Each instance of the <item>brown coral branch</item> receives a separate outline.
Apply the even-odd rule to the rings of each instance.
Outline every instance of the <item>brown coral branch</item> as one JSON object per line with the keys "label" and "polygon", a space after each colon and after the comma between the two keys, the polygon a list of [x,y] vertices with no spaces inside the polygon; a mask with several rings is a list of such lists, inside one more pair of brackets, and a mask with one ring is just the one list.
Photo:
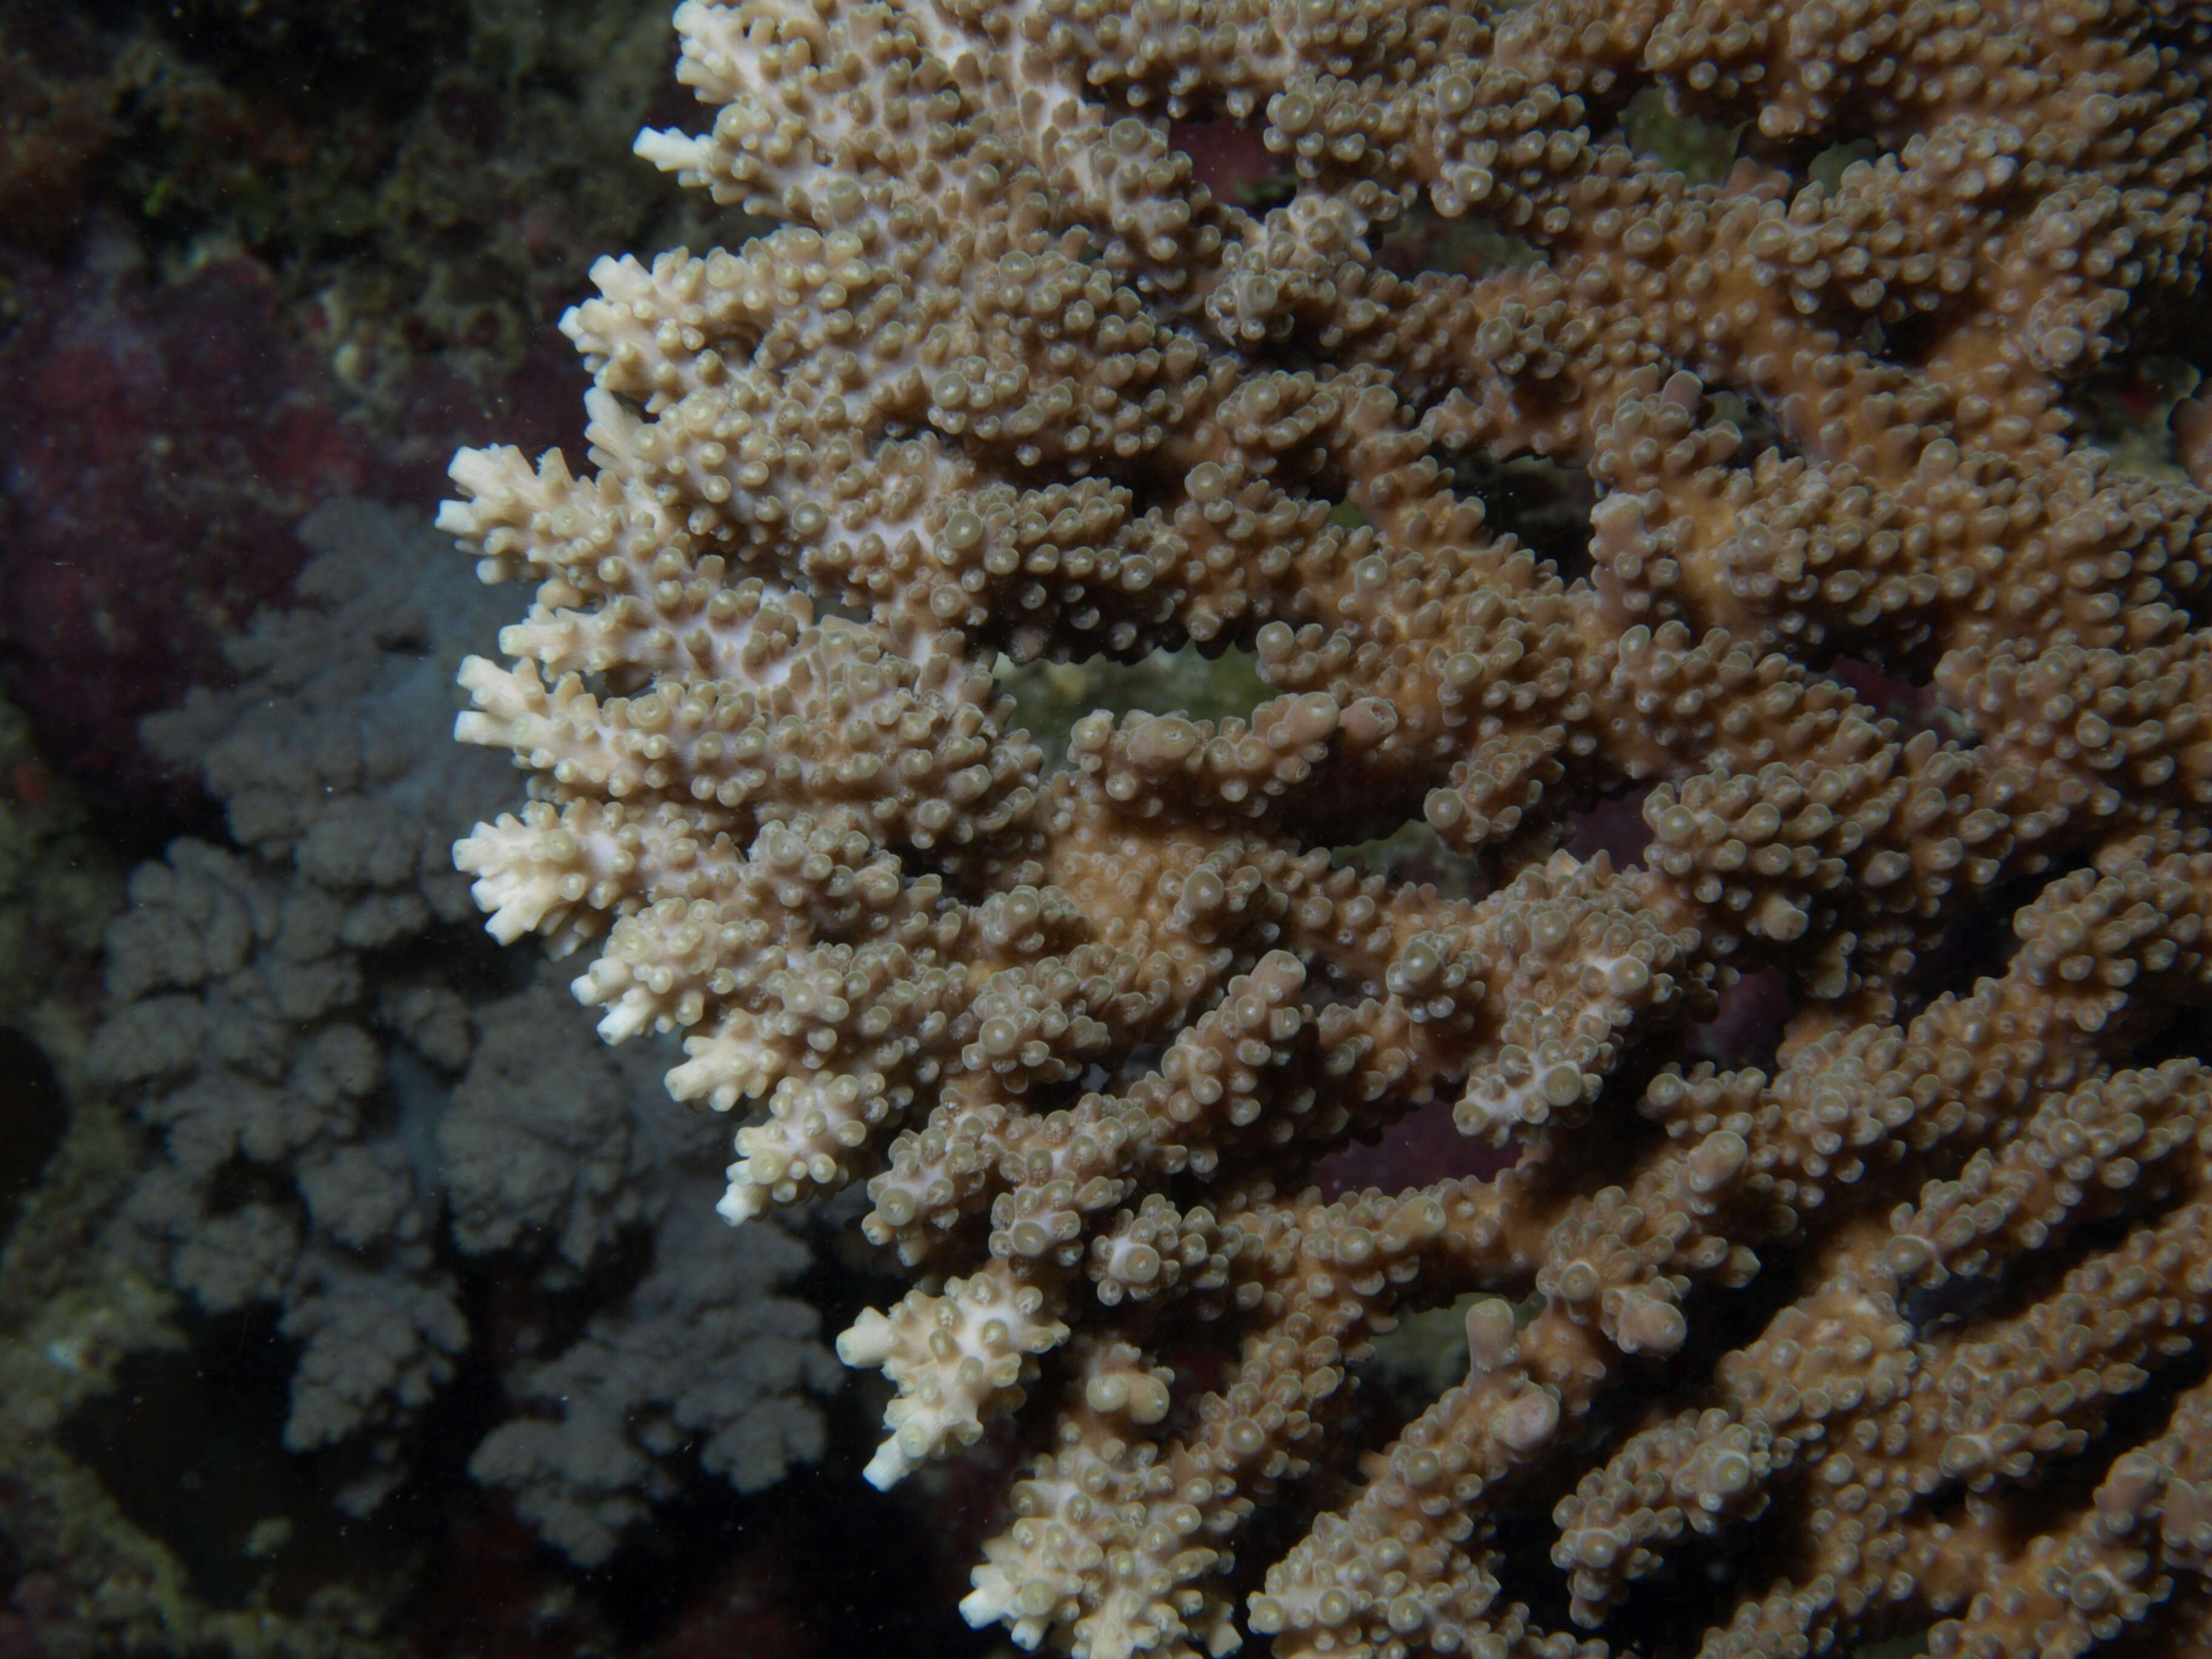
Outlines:
{"label": "brown coral branch", "polygon": [[[564,326],[593,368],[591,478],[507,451],[464,451],[441,522],[538,602],[465,678],[465,740],[508,744],[534,775],[532,802],[456,849],[498,932],[601,949],[576,986],[608,1035],[684,1030],[678,1097],[764,1110],[738,1132],[726,1217],[866,1180],[866,1237],[927,1276],[840,1343],[898,1387],[871,1478],[884,1485],[1019,1412],[1037,1449],[963,1611],[1097,1659],[1271,1638],[1277,1653],[1505,1656],[1690,1650],[1655,1598],[1692,1595],[1708,1654],[1789,1654],[1925,1632],[1934,1651],[2014,1655],[2206,1629],[2191,1390],[2206,1312],[2205,1074],[2173,1049],[2207,991],[2212,503],[2190,486],[2130,475],[2074,432],[2067,399],[2082,375],[2174,322],[2206,249],[2204,104],[2172,18],[2120,0],[2026,5],[1342,4],[686,1],[682,76],[717,112],[707,134],[643,134],[648,159],[782,227],[738,251],[606,261]],[[1249,649],[1274,695],[1243,719],[1093,714],[1049,774],[992,678],[997,655],[1072,660],[1188,647]],[[1321,1200],[1313,1166],[1434,1100],[1520,1160],[1498,1176]],[[1468,1379],[1362,1455],[1361,1369],[1401,1314],[1473,1293]],[[1586,568],[1533,553],[1470,488],[1464,458],[1539,457],[1589,481]],[[1262,216],[1210,196],[1167,123],[1261,122],[1297,188]],[[1683,1034],[1749,970],[1789,987],[1773,1073],[1688,1063]],[[1479,274],[1394,275],[1376,250],[1414,211],[1481,217],[1534,256]],[[1699,184],[1632,149],[1616,124],[1642,89],[1746,136],[1726,177]],[[1416,825],[1481,872],[1471,898],[1340,866],[1329,850]],[[1565,851],[1579,813],[1634,790],[1650,839],[1631,860]],[[1239,1560],[1261,1505],[1307,1526],[1280,1562]],[[1907,679],[1929,718],[1911,730],[1851,690]],[[1548,1510],[1550,1572],[1524,1540]]]}

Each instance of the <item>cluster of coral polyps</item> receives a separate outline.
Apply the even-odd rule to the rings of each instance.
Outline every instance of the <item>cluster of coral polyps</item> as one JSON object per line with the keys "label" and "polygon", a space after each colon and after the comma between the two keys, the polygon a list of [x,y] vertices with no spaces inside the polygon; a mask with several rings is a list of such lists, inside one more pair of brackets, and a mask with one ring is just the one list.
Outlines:
{"label": "cluster of coral polyps", "polygon": [[[1018,1411],[1036,1448],[963,1611],[1093,1658],[1226,1650],[1261,1632],[1279,1654],[1589,1655],[1613,1648],[1782,1656],[1921,1634],[1934,1655],[2193,1650],[2210,1635],[2212,1088],[2186,1047],[2212,974],[2208,498],[2121,471],[2071,432],[2067,389],[2190,304],[2205,253],[2206,131],[2187,16],[2118,0],[2019,4],[1164,0],[686,0],[680,75],[715,112],[705,135],[643,134],[645,157],[781,228],[738,251],[606,260],[564,326],[594,371],[590,477],[503,449],[463,453],[442,523],[538,601],[465,676],[463,739],[514,748],[532,798],[459,845],[495,933],[598,951],[576,988],[610,1037],[680,1028],[678,1097],[740,1110],[728,1219],[866,1181],[866,1234],[919,1276],[840,1345],[896,1382],[878,1485]],[[1092,714],[1049,775],[994,686],[994,662],[1243,647],[1278,694],[1245,720]],[[1505,1175],[1322,1201],[1316,1162],[1441,1097],[1465,1131],[1521,1149]],[[1467,1378],[1389,1439],[1356,1384],[1372,1339],[1404,1311],[1478,1293]],[[1486,522],[1468,465],[1532,453],[1589,477],[1589,568],[1562,569]],[[1756,968],[1779,969],[1795,998],[1772,1073],[1686,1064],[1681,1033]],[[1481,275],[1393,276],[1370,250],[1414,210],[1482,217],[1540,256]],[[1258,125],[1297,187],[1264,217],[1208,198],[1169,121]],[[1747,137],[1725,181],[1696,185],[1626,146],[1621,106],[1649,87]],[[1329,851],[1419,820],[1487,873],[1473,901],[1333,864]],[[1581,812],[1638,789],[1650,838],[1632,862],[1565,850]],[[1853,696],[1865,665],[1929,689],[1929,730],[1905,730]],[[1751,409],[1775,442],[1755,455],[1724,410]]]}

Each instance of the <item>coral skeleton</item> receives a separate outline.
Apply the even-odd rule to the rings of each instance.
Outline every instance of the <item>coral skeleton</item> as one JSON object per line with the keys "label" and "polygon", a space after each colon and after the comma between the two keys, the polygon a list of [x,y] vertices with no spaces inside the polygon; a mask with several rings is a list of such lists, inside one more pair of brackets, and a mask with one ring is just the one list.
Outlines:
{"label": "coral skeleton", "polygon": [[[1085,1659],[1152,1655],[1793,1656],[1898,1638],[1942,1656],[2199,1650],[2211,1638],[2212,1087],[2196,1057],[2212,899],[2212,532],[2202,490],[2121,467],[2080,433],[2069,398],[2196,305],[2207,239],[2203,19],[2135,2],[1126,0],[684,0],[679,76],[713,112],[705,131],[641,134],[645,159],[775,227],[736,250],[605,259],[563,327],[592,369],[589,474],[506,448],[463,451],[441,518],[492,580],[537,584],[497,662],[471,659],[460,739],[514,750],[530,798],[456,847],[495,935],[575,952],[605,1037],[681,1030],[674,1096],[743,1117],[721,1212],[731,1223],[863,1182],[866,1236],[915,1281],[839,1344],[896,1386],[869,1480],[885,1486],[1014,1413],[1030,1453],[961,1611]],[[1132,660],[1158,648],[1249,652],[1272,694],[1244,719],[1092,714],[1048,771],[994,676],[1006,662]],[[1316,1167],[1431,1105],[1512,1159],[1498,1174],[1325,1198]],[[1466,1378],[1394,1429],[1359,1387],[1376,1340],[1408,1311],[1466,1303]],[[1577,553],[1540,557],[1482,500],[1482,470],[1528,456],[1586,479],[1595,503]],[[1771,1064],[1699,1061],[1688,1035],[1754,971],[1787,985]],[[1725,176],[1701,183],[1627,142],[1626,105],[1654,89],[1677,118],[1740,131]],[[1470,897],[1360,867],[1335,851],[1414,825],[1479,873]],[[1424,215],[1526,252],[1473,272],[1394,270],[1388,239]],[[1258,131],[1290,188],[1248,210],[1197,182],[1191,150]],[[1577,856],[1577,825],[1620,801],[1641,806],[1641,850]]]}

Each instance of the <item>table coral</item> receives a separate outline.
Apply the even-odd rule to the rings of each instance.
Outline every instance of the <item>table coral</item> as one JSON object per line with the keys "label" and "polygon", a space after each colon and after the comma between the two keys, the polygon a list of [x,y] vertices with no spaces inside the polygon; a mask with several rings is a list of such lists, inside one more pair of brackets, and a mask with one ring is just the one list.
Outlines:
{"label": "table coral", "polygon": [[[1896,1638],[1979,1656],[2207,1639],[2200,1376],[2212,1286],[2212,1092],[2193,1047],[2212,884],[2207,497],[2174,477],[2131,475],[2081,434],[2069,397],[2187,314],[2207,244],[2202,39],[2184,9],[2129,4],[1614,3],[685,0],[680,76],[713,111],[705,132],[646,131],[641,155],[780,227],[738,250],[606,259],[563,326],[593,371],[589,475],[506,449],[463,451],[442,519],[493,580],[539,584],[457,728],[531,769],[530,801],[458,844],[494,934],[593,953],[574,986],[609,1040],[681,1029],[673,1094],[726,1111],[753,1101],[721,1211],[732,1221],[865,1180],[866,1237],[919,1277],[839,1343],[896,1386],[870,1479],[886,1485],[1021,1411],[1036,1449],[963,1611],[1095,1659],[1271,1643],[1277,1654],[1796,1654]],[[993,678],[994,662],[1247,648],[1273,695],[1244,719],[1091,715],[1048,771]],[[1322,1200],[1313,1167],[1434,1098],[1519,1160],[1495,1176]],[[1468,1375],[1383,1443],[1362,1440],[1358,1372],[1398,1312],[1470,1293]],[[1541,557],[1487,513],[1480,480],[1525,455],[1588,479],[1588,533]],[[1210,196],[1170,134],[1221,121],[1260,131],[1297,186],[1261,216]],[[1771,1068],[1718,1070],[1684,1052],[1727,987],[1762,970],[1786,1008]],[[1405,277],[1375,250],[1416,209],[1517,240],[1534,258]],[[1695,179],[1632,148],[1625,112],[1663,106],[1741,138],[1723,177]],[[1480,873],[1472,897],[1332,860],[1413,821]],[[1632,860],[1569,850],[1585,813],[1633,799],[1648,833]],[[1852,687],[1899,685],[1898,720]]]}

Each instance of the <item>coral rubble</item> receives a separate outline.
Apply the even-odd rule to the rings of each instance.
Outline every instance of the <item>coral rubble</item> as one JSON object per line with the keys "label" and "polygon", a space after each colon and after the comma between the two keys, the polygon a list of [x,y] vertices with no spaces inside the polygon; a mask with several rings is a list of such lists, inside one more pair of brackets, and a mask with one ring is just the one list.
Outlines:
{"label": "coral rubble", "polygon": [[[647,131],[639,153],[717,200],[781,222],[738,250],[605,260],[563,326],[593,371],[589,475],[506,449],[463,451],[443,517],[491,580],[538,583],[457,729],[532,770],[529,801],[457,846],[495,934],[588,955],[574,988],[610,1041],[684,1031],[672,1092],[749,1118],[720,1209],[732,1222],[865,1181],[865,1236],[919,1277],[838,1344],[897,1388],[870,1479],[886,1485],[1020,1412],[1034,1451],[963,1611],[1092,1659],[1271,1643],[1277,1654],[1790,1655],[1899,1638],[1945,1656],[2194,1649],[2210,1632],[2203,1326],[2212,1297],[2212,1085],[2191,1050],[2212,966],[2208,498],[2185,480],[2122,469],[2075,421],[2076,392],[2186,315],[2207,251],[2203,41],[2180,9],[2087,0],[2016,5],[1481,3],[684,0],[681,77],[712,110],[703,133]],[[1243,718],[1092,714],[1053,769],[1012,720],[993,665],[1195,647],[1250,650],[1272,696]],[[1315,1166],[1435,1099],[1518,1160],[1503,1173],[1322,1200]],[[1473,1294],[1465,1376],[1383,1443],[1362,1440],[1358,1373],[1399,1314]],[[1587,479],[1589,528],[1540,556],[1487,514],[1480,480],[1528,455]],[[1170,124],[1256,128],[1296,187],[1262,214],[1212,197]],[[1397,275],[1376,250],[1417,209],[1528,247],[1476,274]],[[1780,1029],[1772,1066],[1717,1070],[1687,1035],[1755,972]],[[1466,896],[1331,859],[1415,823],[1479,873]],[[1719,177],[1679,173],[1631,143],[1651,101],[1741,137]],[[1583,817],[1637,803],[1633,857],[1571,851]]]}

